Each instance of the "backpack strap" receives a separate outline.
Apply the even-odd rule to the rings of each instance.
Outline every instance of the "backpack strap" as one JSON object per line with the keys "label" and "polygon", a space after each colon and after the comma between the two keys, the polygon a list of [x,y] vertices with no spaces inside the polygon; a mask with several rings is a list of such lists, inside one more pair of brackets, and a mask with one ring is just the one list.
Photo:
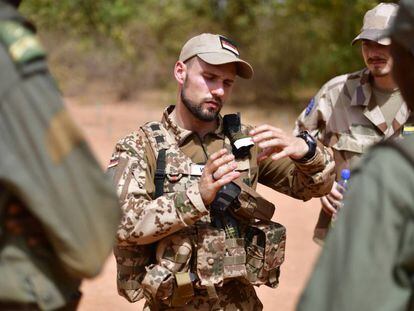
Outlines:
{"label": "backpack strap", "polygon": [[156,159],[156,167],[154,179],[155,188],[154,199],[155,199],[163,195],[164,191],[164,183],[166,175],[165,168],[166,170],[166,151],[169,149],[170,145],[167,140],[168,139],[162,124],[159,122],[150,122],[141,127],[148,139],[154,152]]}
{"label": "backpack strap", "polygon": [[163,195],[164,191],[164,182],[166,174],[165,172],[166,164],[166,149],[161,149],[158,153],[156,165],[156,169],[154,178],[155,188],[155,194],[154,199],[155,199]]}

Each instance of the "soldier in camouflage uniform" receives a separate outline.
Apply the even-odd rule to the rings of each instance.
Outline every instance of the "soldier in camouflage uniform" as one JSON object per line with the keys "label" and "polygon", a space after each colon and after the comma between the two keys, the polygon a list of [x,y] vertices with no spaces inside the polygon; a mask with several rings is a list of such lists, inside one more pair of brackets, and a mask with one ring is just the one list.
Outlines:
{"label": "soldier in camouflage uniform", "polygon": [[[150,122],[118,142],[109,165],[109,171],[117,186],[123,212],[122,220],[118,230],[118,244],[115,251],[118,263],[118,291],[133,303],[145,296],[147,309],[190,310],[261,310],[262,306],[252,285],[266,284],[273,287],[277,286],[280,265],[284,257],[285,233],[281,225],[267,221],[272,217],[273,209],[260,210],[260,207],[272,205],[254,191],[258,182],[298,199],[305,200],[328,193],[333,183],[333,162],[324,148],[319,148],[309,134],[302,133],[300,137],[290,136],[280,129],[269,125],[262,125],[254,129],[242,124],[237,142],[251,148],[246,155],[237,156],[231,152],[238,145],[230,143],[226,125],[228,115],[223,117],[218,114],[231,92],[236,75],[251,79],[253,72],[251,66],[240,58],[237,47],[228,39],[220,35],[202,34],[191,39],[184,45],[174,70],[179,89],[179,95],[175,106],[167,107],[160,122]],[[225,228],[213,226],[213,206],[217,203],[216,196],[225,201],[234,194],[231,189],[219,197],[219,192],[235,184],[242,189],[237,198],[249,220],[233,225],[228,218]],[[144,273],[136,272],[145,265]]]}
{"label": "soldier in camouflage uniform", "polygon": [[[349,193],[344,202],[345,206],[332,233],[328,236],[322,253],[298,306],[298,311],[313,311],[384,310],[414,310],[414,254],[413,250],[414,230],[414,135],[397,142],[388,140],[377,145],[365,155],[353,173]],[[410,108],[414,110],[414,2],[410,0],[401,0],[399,10],[389,33],[392,39],[391,52],[394,60],[393,75],[401,90],[403,96]]]}
{"label": "soldier in camouflage uniform", "polygon": [[45,53],[35,36],[34,27],[17,12],[16,7],[19,1],[0,0],[0,178],[0,310],[75,310],[80,298],[79,288],[83,278],[92,277],[98,274],[111,250],[120,214],[116,193],[94,158],[79,130],[73,123],[62,103],[59,92],[47,68]]}
{"label": "soldier in camouflage uniform", "polygon": [[[297,119],[295,133],[304,130],[308,130],[320,141],[326,146],[332,148],[333,153],[336,164],[337,179],[339,179],[341,170],[345,168],[352,168],[358,161],[361,156],[370,146],[384,139],[393,138],[412,132],[410,110],[403,100],[396,84],[391,76],[392,60],[389,49],[390,39],[379,37],[390,24],[396,13],[398,5],[381,3],[365,14],[363,27],[361,33],[353,40],[353,44],[362,40],[362,55],[367,67],[357,72],[336,77],[329,81],[324,85]],[[338,190],[335,182],[329,195],[321,198],[322,207],[314,234],[315,242],[322,244],[328,230],[331,218],[336,212],[341,203],[342,195]]]}

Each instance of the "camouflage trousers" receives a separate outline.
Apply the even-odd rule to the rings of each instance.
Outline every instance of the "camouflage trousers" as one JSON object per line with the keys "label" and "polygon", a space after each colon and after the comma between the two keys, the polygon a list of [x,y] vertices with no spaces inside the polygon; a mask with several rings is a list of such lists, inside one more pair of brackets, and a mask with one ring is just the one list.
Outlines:
{"label": "camouflage trousers", "polygon": [[146,303],[143,310],[145,311],[166,310],[175,310],[173,311],[181,310],[185,311],[198,310],[214,310],[237,311],[235,310],[250,311],[262,310],[263,306],[256,294],[255,290],[253,286],[244,284],[238,281],[231,281],[226,283],[223,287],[217,290],[218,300],[212,300],[208,298],[207,291],[196,291],[194,298],[187,304],[183,307],[169,307],[163,304],[156,305],[150,305]]}

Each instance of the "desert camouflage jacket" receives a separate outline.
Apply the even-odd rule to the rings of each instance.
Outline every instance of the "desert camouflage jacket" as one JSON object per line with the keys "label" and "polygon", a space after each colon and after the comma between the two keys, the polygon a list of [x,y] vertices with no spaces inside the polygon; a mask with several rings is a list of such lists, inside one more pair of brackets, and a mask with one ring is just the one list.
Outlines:
{"label": "desert camouflage jacket", "polygon": [[403,126],[411,114],[405,102],[401,106],[389,126],[380,108],[375,101],[371,84],[369,71],[365,69],[354,73],[338,76],[327,82],[310,102],[306,109],[302,112],[296,122],[295,133],[304,130],[308,130],[326,146],[333,148],[337,177],[342,169],[352,167],[357,163],[359,158],[372,145],[384,139],[399,136],[403,130]]}
{"label": "desert camouflage jacket", "polygon": [[[149,139],[141,129],[120,140],[117,144],[109,165],[109,173],[113,176],[121,203],[123,215],[118,232],[118,245],[131,245],[152,243],[193,224],[200,219],[208,214],[208,208],[204,205],[199,193],[197,180],[188,182],[185,188],[175,192],[166,193],[162,196],[154,200],[152,198],[155,190],[154,177],[156,166],[156,158],[150,144]],[[250,159],[251,185],[254,189],[258,182],[298,199],[305,200],[318,196],[322,196],[329,192],[332,186],[334,165],[328,152],[323,148],[318,147],[315,156],[307,162],[302,163],[289,158],[276,161],[266,160],[257,165],[256,157],[258,150],[254,145]],[[175,106],[170,106],[165,110],[162,120],[162,124],[177,143],[181,151],[195,163],[203,164],[207,161],[208,156],[222,148],[224,144],[224,137],[221,117],[217,128],[214,132],[207,134],[202,140],[197,134],[181,128],[169,116]],[[178,161],[175,165],[179,165],[180,159],[178,154],[172,161]],[[166,178],[177,178],[175,175]]]}

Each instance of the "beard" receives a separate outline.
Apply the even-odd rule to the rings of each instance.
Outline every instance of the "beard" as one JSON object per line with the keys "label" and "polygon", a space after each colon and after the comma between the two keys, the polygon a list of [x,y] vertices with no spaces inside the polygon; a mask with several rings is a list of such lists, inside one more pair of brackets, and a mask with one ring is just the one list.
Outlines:
{"label": "beard", "polygon": [[374,69],[370,69],[370,71],[372,75],[372,76],[377,77],[383,77],[387,76],[391,74],[390,70],[385,70],[381,68],[382,69],[375,68]]}
{"label": "beard", "polygon": [[180,93],[180,98],[182,102],[185,106],[192,114],[195,117],[200,121],[209,122],[216,120],[221,110],[222,104],[222,100],[219,98],[212,98],[220,105],[219,109],[203,108],[203,103],[213,100],[210,98],[205,98],[198,103],[188,98],[186,94],[187,86],[187,81],[186,79]]}
{"label": "beard", "polygon": [[371,71],[372,76],[377,77],[383,77],[387,76],[391,74],[391,69],[392,67],[386,59],[384,59],[384,63],[385,62],[383,66],[375,66],[375,65],[371,63],[371,59],[368,59],[369,67],[370,73]]}

